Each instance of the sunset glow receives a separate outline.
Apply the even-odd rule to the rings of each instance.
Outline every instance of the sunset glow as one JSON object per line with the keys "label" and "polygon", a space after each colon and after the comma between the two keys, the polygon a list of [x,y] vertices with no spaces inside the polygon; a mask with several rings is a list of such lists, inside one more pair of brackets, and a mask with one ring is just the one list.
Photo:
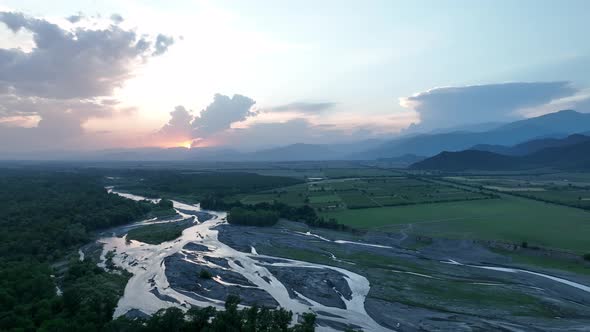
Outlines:
{"label": "sunset glow", "polygon": [[[49,147],[66,150],[87,150],[149,147],[172,148],[230,147],[238,151],[301,143],[314,144],[386,139],[436,127],[457,128],[483,118],[487,122],[504,122],[544,114],[560,109],[583,109],[590,99],[590,83],[584,69],[588,68],[590,49],[583,35],[571,31],[585,31],[587,6],[584,1],[562,7],[556,2],[538,6],[531,0],[522,5],[467,2],[460,8],[432,2],[423,5],[385,0],[351,2],[344,6],[337,0],[277,3],[265,1],[100,1],[85,9],[75,1],[59,0],[55,6],[33,1],[0,0],[0,51],[7,55],[0,56],[0,141],[12,142],[2,152],[34,151]],[[530,6],[535,13],[527,16],[538,30],[527,30],[522,26],[521,10]],[[495,17],[506,17],[502,28],[510,31],[511,38],[505,39],[506,31],[497,31]],[[567,17],[567,25],[553,17]],[[419,21],[393,18],[418,17]],[[504,82],[523,83],[503,86]]]}

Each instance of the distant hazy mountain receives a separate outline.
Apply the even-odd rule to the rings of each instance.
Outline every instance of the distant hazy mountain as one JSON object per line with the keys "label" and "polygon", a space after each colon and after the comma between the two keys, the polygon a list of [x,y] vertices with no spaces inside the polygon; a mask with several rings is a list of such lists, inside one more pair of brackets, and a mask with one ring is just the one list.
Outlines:
{"label": "distant hazy mountain", "polygon": [[487,151],[471,150],[464,150],[466,151],[454,152],[444,151],[435,156],[418,162],[411,165],[409,169],[426,170],[456,171],[473,170],[504,170],[516,168],[515,161],[515,157],[503,155]]}
{"label": "distant hazy mountain", "polygon": [[369,139],[355,142],[332,144],[309,144],[299,143],[262,150],[239,155],[240,161],[301,161],[324,160],[342,160],[351,159],[350,155],[381,145],[385,141],[378,139]]}
{"label": "distant hazy mountain", "polygon": [[[70,160],[141,161],[295,161],[318,160],[357,160],[392,159],[406,156],[406,163],[418,161],[419,157],[412,160],[407,156],[432,156],[444,151],[459,151],[471,148],[508,155],[522,155],[540,150],[544,148],[564,145],[560,139],[574,133],[590,133],[590,114],[579,113],[571,110],[567,110],[505,124],[488,123],[465,126],[460,130],[442,133],[410,134],[394,139],[371,139],[354,142],[334,144],[295,144],[265,149],[252,152],[242,152],[224,147],[196,148],[144,148],[116,149],[97,151],[44,151],[0,154],[0,159]],[[566,144],[575,143],[579,138],[571,137]]]}
{"label": "distant hazy mountain", "polygon": [[497,145],[513,145],[525,141],[538,138],[561,137],[576,133],[590,131],[590,114],[580,113],[570,110],[566,110],[533,118],[526,119],[503,125],[489,131],[481,132],[468,132],[462,131],[437,134],[425,134],[402,138],[387,142],[376,148],[355,155],[356,158],[367,159],[385,158],[399,156],[406,154],[412,154],[430,156],[435,155],[443,151],[459,151],[467,149],[476,144]]}
{"label": "distant hazy mountain", "polygon": [[415,134],[419,133],[424,134],[436,134],[454,132],[483,132],[492,130],[506,124],[506,122],[487,122],[481,123],[469,124],[451,127],[445,128],[439,128],[426,132],[420,132],[416,131]]}
{"label": "distant hazy mountain", "polygon": [[545,148],[565,146],[583,142],[590,140],[590,137],[580,134],[574,134],[562,139],[554,138],[537,139],[518,144],[513,146],[493,145],[478,144],[470,148],[472,150],[476,150],[492,152],[500,154],[517,156],[530,154]]}
{"label": "distant hazy mountain", "polygon": [[285,161],[308,160],[333,160],[343,156],[342,154],[325,145],[304,144],[299,143],[290,145],[263,150],[250,153],[243,156],[243,160],[260,161]]}
{"label": "distant hazy mountain", "polygon": [[416,163],[410,166],[411,169],[452,171],[479,170],[512,170],[532,168],[541,168],[548,167],[564,169],[586,169],[590,168],[590,137],[579,135],[573,135],[561,140],[550,141],[554,146],[550,147],[546,147],[529,154],[523,156],[505,155],[487,151],[472,150],[468,150],[457,152],[443,152],[435,156]]}
{"label": "distant hazy mountain", "polygon": [[383,158],[377,159],[380,161],[386,161],[394,163],[405,164],[412,164],[425,159],[427,158],[423,156],[419,156],[412,154],[406,154],[398,157]]}

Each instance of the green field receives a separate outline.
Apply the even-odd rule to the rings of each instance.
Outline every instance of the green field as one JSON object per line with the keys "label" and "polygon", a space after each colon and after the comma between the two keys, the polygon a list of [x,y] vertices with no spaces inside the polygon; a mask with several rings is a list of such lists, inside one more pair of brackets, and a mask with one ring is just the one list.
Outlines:
{"label": "green field", "polygon": [[530,244],[571,250],[582,253],[590,251],[590,213],[582,210],[510,196],[504,196],[500,199],[476,200],[471,201],[425,204],[404,206],[323,212],[322,215],[327,218],[336,218],[337,222],[358,228],[373,229],[378,228],[386,230],[392,226],[396,230],[400,229],[399,224],[412,224],[412,231],[416,233],[442,237],[502,240],[516,242],[526,241]]}
{"label": "green field", "polygon": [[447,201],[457,201],[489,198],[484,194],[480,192],[461,189],[442,183],[437,183],[398,176],[392,177],[377,177],[336,179],[313,182],[270,190],[233,198],[245,204],[270,203],[274,201],[296,206],[308,204],[317,209],[342,209],[347,208],[352,209],[369,208],[385,206],[414,204]]}
{"label": "green field", "polygon": [[588,175],[576,173],[560,173],[558,174],[540,175],[534,176],[530,175],[526,175],[502,177],[492,177],[488,176],[478,177],[469,176],[459,177],[448,177],[445,179],[470,186],[481,186],[486,189],[513,194],[530,198],[562,204],[586,209],[590,209],[590,186],[581,181],[589,179]]}
{"label": "green field", "polygon": [[401,175],[401,173],[397,171],[388,169],[366,168],[346,168],[338,169],[332,168],[323,170],[323,174],[329,178],[344,178],[367,177],[387,177]]}

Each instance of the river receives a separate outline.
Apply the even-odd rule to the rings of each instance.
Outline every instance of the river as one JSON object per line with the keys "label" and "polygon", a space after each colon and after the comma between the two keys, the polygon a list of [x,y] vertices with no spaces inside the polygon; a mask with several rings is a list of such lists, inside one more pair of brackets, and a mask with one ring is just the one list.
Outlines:
{"label": "river", "polygon": [[[170,287],[165,273],[166,267],[164,263],[165,258],[183,251],[183,247],[189,243],[194,243],[208,247],[207,256],[226,259],[231,270],[240,274],[252,283],[272,296],[280,306],[294,313],[294,322],[301,313],[312,312],[317,315],[318,319],[340,323],[356,325],[367,331],[388,331],[370,317],[365,310],[364,303],[370,288],[369,282],[365,277],[341,268],[281,258],[279,262],[263,262],[260,258],[276,258],[257,254],[254,247],[250,254],[238,251],[219,241],[216,226],[225,223],[226,212],[206,211],[214,217],[206,222],[196,222],[195,225],[184,230],[180,238],[156,245],[147,244],[136,241],[127,241],[126,237],[108,236],[103,237],[98,241],[104,244],[102,257],[103,267],[107,251],[115,251],[113,263],[133,274],[125,289],[123,297],[119,300],[114,316],[118,317],[135,308],[147,314],[152,314],[160,309],[172,306],[177,306],[185,309],[191,306],[212,306],[223,309],[223,302],[215,299],[188,296]],[[349,299],[341,295],[346,308],[340,308],[323,305],[299,294],[296,298],[291,297],[286,287],[268,270],[266,266],[316,268],[336,271],[344,275],[352,294]],[[173,201],[174,207],[183,219],[194,216],[198,220],[197,212],[201,211],[199,206]],[[108,189],[124,197],[135,200],[144,200],[144,197],[115,191]],[[208,264],[221,268],[215,264],[199,259],[197,254],[198,264]],[[320,326],[318,330],[333,330],[326,326]],[[224,280],[213,278],[223,285]],[[164,299],[175,299],[170,302]],[[185,259],[192,259],[185,255]]]}
{"label": "river", "polygon": [[[302,313],[311,312],[316,314],[319,322],[328,321],[335,323],[356,325],[366,331],[389,331],[368,315],[365,309],[365,300],[370,288],[369,282],[365,277],[342,268],[281,258],[278,262],[275,257],[259,254],[253,246],[249,252],[238,251],[219,240],[216,227],[225,223],[226,212],[204,211],[214,216],[212,219],[202,222],[197,221],[201,210],[199,206],[173,201],[174,207],[180,216],[179,220],[194,217],[196,221],[194,225],[184,230],[180,238],[154,246],[136,241],[127,241],[126,237],[108,236],[103,237],[98,241],[104,244],[102,257],[103,263],[108,251],[116,251],[112,263],[134,274],[127,284],[123,296],[119,301],[114,317],[126,314],[129,310],[136,309],[148,314],[152,314],[163,308],[174,306],[186,309],[192,305],[199,306],[212,306],[222,309],[224,303],[218,299],[204,297],[202,294],[195,296],[173,289],[167,280],[165,258],[180,253],[186,261],[203,266],[230,270],[246,278],[256,288],[263,290],[272,296],[280,306],[294,313],[294,322]],[[298,293],[293,297],[290,289],[269,271],[270,267],[328,269],[342,274],[352,293],[349,297],[338,294],[346,307],[342,308],[324,305]],[[462,264],[450,258],[439,263],[463,266],[467,269],[485,269],[491,273],[524,274],[568,286],[585,293],[590,293],[590,287],[564,278],[518,268],[468,264]],[[293,232],[300,235],[312,237],[323,241],[341,244],[388,249],[393,247],[362,242],[333,240],[308,232]],[[147,224],[172,221],[148,220],[119,228],[125,230]],[[206,253],[193,249],[183,249],[189,242],[208,247]],[[210,257],[221,258],[227,262],[227,266],[221,266],[203,258],[205,254]],[[141,200],[146,198],[139,196],[110,190],[128,199]],[[426,278],[437,278],[429,275],[391,269],[393,273],[407,273]],[[232,285],[218,276],[212,279],[222,285]],[[319,331],[334,330],[325,325],[317,327]],[[331,259],[338,260],[333,254]]]}

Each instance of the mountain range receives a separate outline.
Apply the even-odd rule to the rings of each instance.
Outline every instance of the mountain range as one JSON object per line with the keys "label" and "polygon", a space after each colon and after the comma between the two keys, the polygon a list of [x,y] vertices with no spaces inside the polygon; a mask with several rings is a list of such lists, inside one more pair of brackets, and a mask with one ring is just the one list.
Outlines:
{"label": "mountain range", "polygon": [[562,139],[550,139],[534,140],[509,147],[494,147],[495,152],[472,149],[456,152],[445,151],[433,157],[412,164],[409,168],[420,170],[435,170],[456,172],[470,170],[482,170],[491,171],[514,170],[538,168],[577,169],[590,169],[590,136],[575,134]]}
{"label": "mountain range", "polygon": [[[590,133],[590,114],[577,112],[572,110],[565,110],[541,116],[508,123],[488,123],[459,127],[447,132],[433,131],[428,133],[408,134],[395,138],[371,139],[354,142],[334,144],[293,144],[246,152],[226,147],[188,148],[145,148],[115,149],[95,151],[40,151],[29,153],[2,153],[0,159],[26,160],[31,159],[58,160],[148,161],[302,161],[325,160],[390,160],[405,166],[419,160],[436,155],[444,151],[451,152],[463,151],[468,149],[511,156],[521,156],[538,151],[543,148],[570,145],[581,137],[567,136],[578,133]],[[563,137],[569,137],[564,142]]]}
{"label": "mountain range", "polygon": [[590,114],[582,113],[571,110],[564,110],[557,112],[505,124],[491,130],[480,132],[473,132],[461,131],[433,134],[424,134],[401,138],[389,141],[373,149],[354,155],[355,159],[371,159],[392,157],[410,154],[432,156],[444,151],[459,151],[468,149],[475,144],[498,145],[512,145],[533,139],[546,138],[561,138],[571,134],[590,131]]}

